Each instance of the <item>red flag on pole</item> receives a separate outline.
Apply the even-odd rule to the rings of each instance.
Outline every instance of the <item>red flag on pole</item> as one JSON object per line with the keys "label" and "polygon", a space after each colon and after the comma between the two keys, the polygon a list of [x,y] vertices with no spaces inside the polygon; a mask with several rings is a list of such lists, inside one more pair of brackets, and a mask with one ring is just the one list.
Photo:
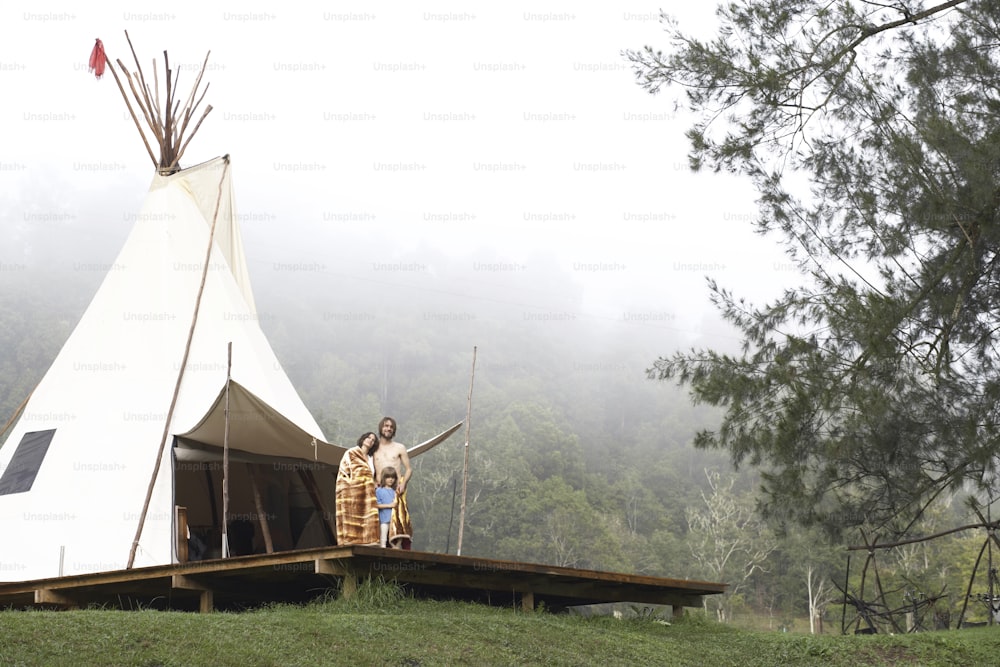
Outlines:
{"label": "red flag on pole", "polygon": [[93,72],[98,80],[101,78],[106,70],[107,59],[102,42],[98,37],[95,42],[89,61],[89,71]]}

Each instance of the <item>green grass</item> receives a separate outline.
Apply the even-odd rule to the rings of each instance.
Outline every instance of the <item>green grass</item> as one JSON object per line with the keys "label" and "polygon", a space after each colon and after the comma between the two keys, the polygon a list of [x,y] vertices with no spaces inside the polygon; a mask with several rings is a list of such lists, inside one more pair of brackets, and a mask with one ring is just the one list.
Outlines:
{"label": "green grass", "polygon": [[458,602],[416,601],[403,596],[389,586],[362,586],[355,599],[327,598],[305,606],[280,605],[239,613],[202,614],[145,610],[0,611],[0,667],[107,665],[152,667],[342,665],[433,666],[462,665],[672,665],[822,666],[905,665],[995,665],[1000,663],[1000,627],[893,636],[818,636],[742,630],[705,620],[697,612],[669,625],[653,614],[627,619],[520,611]]}

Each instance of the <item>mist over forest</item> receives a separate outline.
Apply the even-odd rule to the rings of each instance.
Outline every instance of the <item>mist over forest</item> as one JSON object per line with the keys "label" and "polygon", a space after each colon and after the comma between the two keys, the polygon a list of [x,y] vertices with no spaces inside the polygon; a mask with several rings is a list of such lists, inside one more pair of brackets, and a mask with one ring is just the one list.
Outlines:
{"label": "mist over forest", "polygon": [[[784,3],[773,13],[753,3],[672,3],[678,34],[652,8],[597,6],[552,13],[517,4],[482,13],[345,11],[208,12],[200,5],[174,7],[169,20],[144,20],[123,4],[143,59],[171,48],[171,62],[192,75],[210,49],[213,113],[184,166],[232,151],[232,179],[258,319],[282,367],[331,442],[349,447],[385,414],[398,419],[398,440],[413,445],[465,419],[476,348],[463,555],[728,583],[728,594],[705,601],[722,621],[743,613],[774,630],[843,619],[837,585],[870,600],[871,586],[844,541],[864,538],[870,508],[904,506],[935,472],[932,500],[900,534],[934,535],[980,519],[950,470],[996,457],[977,440],[983,420],[948,421],[966,399],[994,424],[995,394],[937,392],[916,404],[901,389],[920,388],[925,339],[944,365],[974,363],[1000,386],[993,347],[997,272],[974,245],[995,253],[995,101],[988,94],[997,19],[991,3],[940,2],[930,13],[961,17],[941,31],[904,7],[851,2],[839,4]],[[24,11],[1,74],[8,95],[5,155],[0,166],[0,424],[16,412],[50,365],[109,271],[140,211],[152,174],[130,116],[109,79],[93,80],[84,57],[94,36],[80,25],[113,16],[112,5],[70,15]],[[916,599],[926,603],[923,626],[949,624],[986,584],[971,585],[980,561],[992,571],[992,528],[879,550],[876,575],[881,603],[906,612]],[[465,429],[417,459],[409,497],[418,550],[456,552]],[[686,390],[646,376],[656,359],[691,349],[731,353],[690,385],[729,410],[693,404]],[[736,471],[727,452],[695,448],[697,434],[724,424],[732,452],[759,444]],[[849,503],[829,510],[803,490],[841,469],[833,482]],[[839,375],[856,346],[884,356],[871,375]],[[967,326],[984,352],[950,357],[953,337]],[[709,279],[732,304],[740,334],[710,304]],[[855,409],[843,409],[842,377],[863,380]],[[795,520],[812,513],[846,530],[836,537]],[[823,411],[859,417],[847,438]],[[918,329],[910,299],[927,306],[929,329]],[[775,105],[776,86],[795,91],[786,98],[820,106]],[[779,500],[764,518],[759,501],[767,485]],[[881,295],[853,282],[893,285],[901,291]],[[125,41],[106,35],[109,53],[126,54]],[[968,620],[986,619],[986,606],[973,604]],[[928,59],[894,58],[919,46]],[[694,85],[656,96],[687,76]],[[805,77],[817,61],[837,67]],[[714,366],[694,354],[689,369]],[[869,54],[861,42],[888,38]],[[905,31],[895,45],[882,28]],[[918,266],[935,282],[913,281]]]}
{"label": "mist over forest", "polygon": [[[371,230],[334,224],[302,234],[288,219],[263,223],[288,225],[279,248],[269,242],[252,213],[242,223],[259,320],[284,368],[332,443],[348,445],[386,413],[400,420],[399,439],[413,444],[465,418],[474,345],[477,353],[472,410],[470,479],[476,479],[478,457],[510,468],[505,459],[558,451],[565,473],[596,473],[613,483],[619,479],[610,467],[662,465],[669,457],[682,455],[692,469],[701,469],[703,459],[719,466],[723,458],[689,448],[694,430],[712,425],[712,411],[695,409],[678,388],[648,380],[645,371],[657,356],[698,342],[701,333],[678,328],[669,284],[662,286],[663,306],[638,308],[625,294],[617,315],[595,315],[584,308],[585,290],[573,272],[560,269],[554,257],[539,255],[514,261],[488,249],[458,259],[435,249],[432,237],[424,247],[399,251],[374,223]],[[138,209],[140,196],[95,201],[72,215],[36,215],[13,202],[3,212],[14,232],[0,275],[0,294],[5,314],[0,334],[1,409],[9,416],[32,388],[60,348],[109,269],[133,221],[127,211]],[[417,460],[422,467],[446,469],[452,475],[465,432]],[[42,203],[40,210],[58,210],[57,203]]]}
{"label": "mist over forest", "polygon": [[[251,194],[241,222],[259,321],[284,369],[331,442],[348,446],[386,414],[399,420],[399,441],[413,445],[465,419],[475,349],[466,522],[461,553],[467,555],[731,583],[724,617],[741,608],[767,609],[777,623],[806,605],[804,571],[829,583],[844,576],[844,545],[829,545],[817,534],[795,531],[779,536],[754,513],[759,474],[750,466],[735,473],[724,453],[693,448],[694,435],[719,423],[717,409],[695,405],[680,387],[646,378],[655,358],[695,346],[735,352],[739,341],[708,307],[692,308],[701,296],[672,284],[638,286],[634,291],[601,290],[601,274],[581,261],[576,268],[543,251],[509,257],[484,242],[478,250],[457,254],[439,247],[433,234],[420,243],[396,243],[392,226],[381,220],[333,220],[324,225],[294,207],[280,217],[269,213]],[[12,235],[0,261],[0,415],[11,416],[45,372],[113,264],[141,202],[144,184],[131,182],[124,195],[74,199],[76,213],[62,214],[53,192],[35,209],[20,201],[0,201],[0,219]],[[456,552],[465,429],[416,459],[410,502],[417,550]],[[737,556],[719,566],[718,552],[729,549]]]}

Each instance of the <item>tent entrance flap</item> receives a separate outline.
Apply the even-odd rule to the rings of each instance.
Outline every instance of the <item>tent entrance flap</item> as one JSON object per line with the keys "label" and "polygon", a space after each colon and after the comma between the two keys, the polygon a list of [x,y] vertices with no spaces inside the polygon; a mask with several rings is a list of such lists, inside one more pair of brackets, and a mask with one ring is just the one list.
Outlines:
{"label": "tent entrance flap", "polygon": [[[229,400],[229,446],[231,450],[266,456],[320,462],[334,466],[338,465],[345,449],[315,438],[237,382],[233,381],[230,385]],[[225,436],[226,422],[225,391],[224,387],[203,417],[194,427],[176,437],[222,448]]]}

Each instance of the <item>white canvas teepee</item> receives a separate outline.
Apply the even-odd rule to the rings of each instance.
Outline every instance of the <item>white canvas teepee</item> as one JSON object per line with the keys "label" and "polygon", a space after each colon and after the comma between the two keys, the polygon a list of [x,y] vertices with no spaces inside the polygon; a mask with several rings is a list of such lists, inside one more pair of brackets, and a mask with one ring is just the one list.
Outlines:
{"label": "white canvas teepee", "polygon": [[[244,487],[248,485],[243,461],[257,461],[258,480],[271,502],[267,517],[276,531],[287,530],[287,521],[275,509],[275,473],[335,469],[344,449],[325,443],[323,434],[295,391],[258,325],[233,208],[228,158],[220,158],[168,176],[156,176],[131,234],[85,314],[24,408],[23,414],[0,452],[0,523],[6,530],[0,546],[0,580],[15,580],[125,568],[165,430],[168,438],[136,552],[135,566],[176,562],[174,505],[189,504],[193,523],[212,523],[212,500],[201,486],[210,485],[216,498],[221,470],[219,450],[226,435]],[[258,519],[245,490],[235,492],[231,516]],[[228,435],[221,398],[227,385],[229,343],[232,353]],[[201,297],[188,357],[184,359],[199,290]],[[217,240],[206,255],[214,217]],[[168,416],[179,375],[180,382],[175,409]],[[322,496],[332,482],[320,482]],[[200,288],[206,256],[209,264]]]}
{"label": "white canvas teepee", "polygon": [[[0,581],[17,581],[173,563],[181,560],[334,544],[335,472],[345,448],[329,444],[287,377],[260,328],[235,211],[230,160],[227,155],[181,171],[177,164],[187,145],[183,135],[201,98],[196,95],[201,74],[184,107],[172,106],[171,71],[167,68],[163,111],[151,105],[160,96],[133,94],[161,154],[157,161],[134,111],[132,115],[158,171],[125,244],[80,322],[24,406],[0,453]],[[424,452],[457,431],[459,424],[409,450],[411,456]],[[100,75],[107,63],[99,39],[90,63]],[[141,71],[131,74],[117,61],[128,81],[142,80]]]}

